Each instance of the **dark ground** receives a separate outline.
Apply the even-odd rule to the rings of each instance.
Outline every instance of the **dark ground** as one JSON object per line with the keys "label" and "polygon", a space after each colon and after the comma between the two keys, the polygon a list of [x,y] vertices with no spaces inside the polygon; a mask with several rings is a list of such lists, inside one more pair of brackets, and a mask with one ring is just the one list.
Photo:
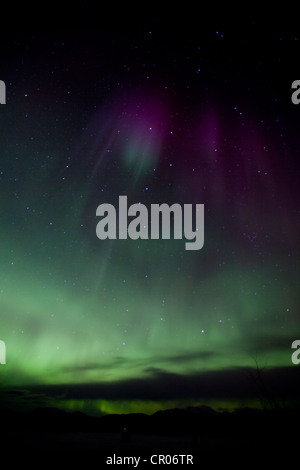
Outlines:
{"label": "dark ground", "polygon": [[[218,413],[208,408],[203,407],[159,412],[151,416],[141,414],[123,415],[109,415],[98,418],[88,416],[81,413],[67,413],[54,409],[38,409],[27,413],[1,412],[2,431],[1,442],[1,455],[8,453],[15,463],[27,461],[36,468],[44,468],[45,462],[57,462],[57,459],[66,459],[71,464],[83,463],[85,469],[94,466],[96,457],[96,468],[106,468],[107,457],[120,456],[141,456],[140,468],[157,468],[149,463],[150,456],[154,454],[185,455],[193,455],[194,468],[207,468],[205,464],[230,464],[239,468],[252,464],[259,467],[265,462],[269,466],[283,460],[286,466],[294,462],[293,457],[299,447],[299,439],[297,435],[297,425],[300,421],[299,411],[289,410],[264,411],[245,409],[230,413]],[[181,469],[187,465],[176,464]]]}

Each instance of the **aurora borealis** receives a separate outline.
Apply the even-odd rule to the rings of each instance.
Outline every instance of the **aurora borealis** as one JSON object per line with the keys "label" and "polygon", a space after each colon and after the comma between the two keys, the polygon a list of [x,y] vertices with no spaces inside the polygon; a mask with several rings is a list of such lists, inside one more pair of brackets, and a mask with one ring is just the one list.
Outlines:
{"label": "aurora borealis", "polygon": [[[2,38],[1,79],[6,82],[7,102],[0,107],[1,215],[0,339],[6,342],[7,364],[0,367],[1,403],[11,408],[53,406],[95,414],[138,411],[147,413],[174,406],[206,405],[229,409],[238,406],[259,405],[257,394],[247,374],[256,361],[265,368],[273,387],[289,399],[294,399],[294,378],[298,368],[291,361],[291,343],[299,337],[299,158],[298,129],[300,109],[291,102],[291,83],[298,78],[293,63],[300,39],[291,25],[265,28],[255,16],[244,21],[242,31],[233,31],[232,24],[208,22],[206,29],[197,27],[194,20],[186,33],[154,21],[131,28],[119,27],[36,29]],[[185,251],[183,240],[99,240],[96,235],[98,204],[117,204],[121,195],[127,195],[128,204],[205,204],[205,243],[200,251]]]}

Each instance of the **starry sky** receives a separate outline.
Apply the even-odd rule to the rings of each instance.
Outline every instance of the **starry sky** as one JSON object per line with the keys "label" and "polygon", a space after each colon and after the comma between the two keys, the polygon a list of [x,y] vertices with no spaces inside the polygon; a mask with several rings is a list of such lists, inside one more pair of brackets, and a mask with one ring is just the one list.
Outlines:
{"label": "starry sky", "polygon": [[[300,370],[291,362],[291,343],[299,337],[299,127],[300,109],[291,102],[291,83],[298,78],[295,57],[299,56],[300,31],[290,22],[267,23],[255,15],[240,18],[237,28],[234,20],[197,18],[185,6],[175,22],[155,13],[145,21],[105,21],[68,26],[29,26],[1,34],[1,77],[7,88],[7,104],[0,107],[0,179],[1,183],[0,278],[0,339],[6,342],[7,364],[0,366],[0,393],[2,405],[15,409],[38,406],[52,406],[95,414],[138,411],[147,413],[176,406],[208,405],[218,409],[261,405],[253,376],[256,364],[264,369],[267,387],[293,401]],[[205,204],[205,244],[200,251],[185,251],[184,240],[99,240],[96,235],[97,205],[109,202],[117,207],[119,195],[127,195],[129,205],[140,202],[149,207],[153,203]]]}

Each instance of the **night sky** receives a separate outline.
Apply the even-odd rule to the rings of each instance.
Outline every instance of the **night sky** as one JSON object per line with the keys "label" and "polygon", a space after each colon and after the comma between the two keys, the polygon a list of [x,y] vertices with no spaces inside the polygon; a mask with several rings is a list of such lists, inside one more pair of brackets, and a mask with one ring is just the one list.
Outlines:
{"label": "night sky", "polygon": [[[1,79],[6,82],[7,100],[0,108],[0,179],[1,183],[0,278],[0,339],[6,342],[7,364],[0,366],[1,405],[16,409],[39,406],[55,406],[68,410],[79,410],[94,414],[135,411],[149,413],[165,408],[206,405],[219,409],[261,405],[251,376],[257,364],[265,370],[267,385],[290,401],[295,398],[295,384],[300,372],[291,360],[291,343],[300,336],[299,307],[299,107],[291,102],[291,83],[299,77],[300,30],[290,21],[265,21],[255,15],[229,20],[200,17],[184,6],[174,20],[165,15],[145,14],[147,19],[116,21],[112,17],[70,26],[38,24],[1,33]],[[186,251],[183,240],[99,240],[96,235],[96,208],[104,202],[118,206],[119,195],[127,195],[129,205],[140,202],[148,207],[154,203],[205,204],[205,241],[202,250]],[[84,3],[83,19],[93,15]]]}

